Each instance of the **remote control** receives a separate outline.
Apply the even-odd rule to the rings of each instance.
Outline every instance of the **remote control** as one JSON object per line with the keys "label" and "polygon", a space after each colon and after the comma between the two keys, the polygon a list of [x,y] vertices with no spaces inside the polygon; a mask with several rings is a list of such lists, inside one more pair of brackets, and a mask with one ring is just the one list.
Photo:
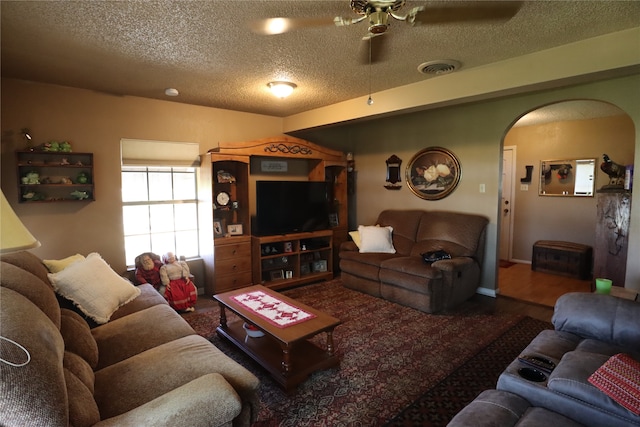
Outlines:
{"label": "remote control", "polygon": [[521,355],[518,359],[522,362],[528,365],[543,371],[550,373],[556,367],[555,363],[543,357],[526,355]]}

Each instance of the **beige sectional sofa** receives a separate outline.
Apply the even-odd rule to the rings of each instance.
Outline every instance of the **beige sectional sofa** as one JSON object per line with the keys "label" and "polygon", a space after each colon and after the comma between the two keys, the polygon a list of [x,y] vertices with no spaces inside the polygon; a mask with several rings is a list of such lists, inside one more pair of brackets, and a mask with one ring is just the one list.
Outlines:
{"label": "beige sectional sofa", "polygon": [[[366,251],[351,240],[342,244],[339,252],[342,283],[347,287],[430,313],[436,313],[453,307],[474,295],[479,285],[484,256],[487,218],[479,215],[455,212],[414,210],[386,210],[380,213],[375,224],[382,228],[391,227],[392,251],[385,251],[384,245],[377,244],[373,250]],[[452,258],[426,264],[420,254],[443,249]]]}
{"label": "beige sectional sofa", "polygon": [[3,255],[0,265],[0,355],[3,360],[0,364],[0,425],[7,426],[180,426],[248,426],[256,419],[259,406],[257,391],[260,383],[255,376],[196,333],[180,315],[173,310],[151,285],[140,285],[136,291],[137,296],[110,316],[109,320],[92,328],[80,312],[62,306],[54,291],[48,269],[39,258],[28,252]]}

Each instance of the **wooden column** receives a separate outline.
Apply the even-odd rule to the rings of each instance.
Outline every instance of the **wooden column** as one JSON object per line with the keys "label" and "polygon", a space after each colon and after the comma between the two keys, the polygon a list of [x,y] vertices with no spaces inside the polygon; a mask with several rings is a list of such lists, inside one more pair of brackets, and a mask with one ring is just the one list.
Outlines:
{"label": "wooden column", "polygon": [[597,192],[597,218],[594,253],[594,278],[607,278],[612,280],[614,286],[624,287],[626,271],[628,239],[631,204],[631,192],[621,190],[613,192]]}

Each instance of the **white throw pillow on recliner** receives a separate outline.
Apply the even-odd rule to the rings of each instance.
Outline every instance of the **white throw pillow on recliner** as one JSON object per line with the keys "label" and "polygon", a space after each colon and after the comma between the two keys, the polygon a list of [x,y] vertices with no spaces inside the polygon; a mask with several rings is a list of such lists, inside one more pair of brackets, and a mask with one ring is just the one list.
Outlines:
{"label": "white throw pillow on recliner", "polygon": [[393,245],[392,237],[393,227],[389,226],[382,227],[380,226],[365,226],[359,225],[358,230],[360,239],[359,252],[362,253],[397,253]]}
{"label": "white throw pillow on recliner", "polygon": [[130,282],[117,274],[102,258],[98,253],[91,253],[83,260],[76,261],[58,273],[49,273],[48,277],[55,291],[64,297],[70,300],[86,315],[100,324],[108,322],[111,316],[118,308],[136,298],[142,292]]}

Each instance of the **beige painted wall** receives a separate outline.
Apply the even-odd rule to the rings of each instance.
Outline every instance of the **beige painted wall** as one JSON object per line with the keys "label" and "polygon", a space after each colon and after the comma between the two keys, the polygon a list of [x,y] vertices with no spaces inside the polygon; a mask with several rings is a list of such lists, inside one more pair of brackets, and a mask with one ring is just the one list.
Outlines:
{"label": "beige painted wall", "polygon": [[[6,79],[2,79],[1,123],[2,129],[1,175],[2,190],[26,226],[43,244],[32,253],[44,258],[59,258],[78,253],[99,252],[116,271],[124,271],[125,265],[121,199],[120,156],[120,139],[125,138],[171,141],[194,142],[200,143],[200,153],[205,153],[220,141],[242,141],[281,134],[282,119],[273,117],[132,97],[115,96],[84,90]],[[14,151],[26,147],[19,130],[28,127],[36,142],[40,143],[50,140],[69,140],[75,152],[94,152],[95,170],[94,174],[96,202],[88,203],[70,203],[18,204]],[[210,208],[201,210],[204,215],[210,214]],[[213,242],[203,242],[209,249]]]}
{"label": "beige painted wall", "polygon": [[[626,77],[523,95],[517,95],[501,99],[414,113],[407,115],[298,132],[294,135],[328,146],[339,146],[344,151],[352,151],[355,156],[357,179],[353,213],[357,224],[370,224],[381,210],[389,208],[413,208],[451,210],[481,213],[490,219],[487,240],[487,247],[480,293],[495,294],[497,280],[498,234],[498,220],[501,192],[501,156],[504,137],[513,123],[526,113],[544,105],[568,99],[594,99],[612,103],[628,113],[634,123],[635,164],[640,164],[640,106],[637,99],[640,92],[640,75]],[[403,160],[403,169],[417,151],[430,146],[441,146],[452,150],[459,158],[462,168],[462,177],[459,187],[448,197],[439,201],[426,201],[418,198],[406,187],[399,191],[388,191],[383,188],[385,176],[385,160],[394,153]],[[632,211],[629,252],[629,261],[640,257],[640,204],[633,204]],[[636,262],[628,262],[626,287],[640,290],[640,265]],[[486,184],[486,194],[479,193],[479,183]]]}
{"label": "beige painted wall", "polygon": [[[481,292],[491,294],[496,288],[498,220],[500,194],[501,158],[503,139],[511,125],[522,115],[542,105],[567,99],[597,99],[610,102],[628,113],[635,125],[635,163],[640,165],[640,102],[640,74],[599,82],[410,114],[295,133],[295,135],[331,148],[354,152],[358,174],[354,208],[355,221],[362,224],[371,223],[383,208],[403,208],[448,209],[484,214],[490,219]],[[94,151],[96,159],[97,202],[85,204],[14,205],[20,217],[44,245],[33,252],[42,257],[59,257],[78,252],[85,253],[97,250],[118,270],[124,267],[121,213],[120,209],[119,138],[135,138],[200,142],[202,153],[219,141],[237,141],[277,135],[281,132],[282,119],[138,98],[118,97],[79,90],[2,79],[2,189],[13,204],[17,200],[12,150],[21,146],[19,128],[29,127],[38,141],[57,138],[72,140],[76,151]],[[459,158],[462,165],[462,180],[455,192],[442,201],[427,201],[417,198],[406,187],[399,191],[384,190],[385,160],[394,153],[404,160],[403,167],[417,151],[428,146],[443,146],[452,150]],[[629,260],[640,259],[640,203],[632,206]],[[640,289],[640,263],[630,262],[627,272],[627,287]],[[478,193],[479,183],[486,184],[486,193]]]}
{"label": "beige painted wall", "polygon": [[[538,195],[541,160],[597,158],[595,189],[599,189],[609,181],[608,176],[599,169],[603,153],[607,153],[615,162],[625,165],[633,163],[635,141],[633,121],[627,116],[617,116],[597,119],[557,122],[534,126],[524,126],[511,129],[505,138],[504,146],[516,146],[516,154],[513,209],[514,223],[512,259],[531,261],[533,244],[538,240],[559,240],[585,244],[594,247],[597,215],[596,197],[562,197]],[[520,191],[520,178],[526,175],[525,165],[534,165],[533,178],[528,191]]]}

